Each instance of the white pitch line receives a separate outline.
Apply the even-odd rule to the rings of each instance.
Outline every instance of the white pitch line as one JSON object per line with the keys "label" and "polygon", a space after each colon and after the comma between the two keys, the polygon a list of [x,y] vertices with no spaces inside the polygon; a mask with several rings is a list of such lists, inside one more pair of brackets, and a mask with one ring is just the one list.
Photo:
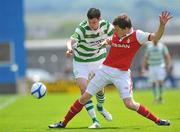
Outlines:
{"label": "white pitch line", "polygon": [[16,96],[14,97],[12,97],[6,100],[1,104],[0,105],[0,110],[5,108],[6,107],[10,105],[16,101],[18,97]]}

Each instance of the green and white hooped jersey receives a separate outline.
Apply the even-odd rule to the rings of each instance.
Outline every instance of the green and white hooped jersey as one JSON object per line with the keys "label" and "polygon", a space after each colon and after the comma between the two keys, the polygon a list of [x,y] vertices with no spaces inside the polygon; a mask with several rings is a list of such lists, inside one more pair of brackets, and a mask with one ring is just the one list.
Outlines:
{"label": "green and white hooped jersey", "polygon": [[102,41],[112,36],[113,34],[114,28],[112,24],[105,20],[100,20],[99,24],[99,28],[96,30],[91,30],[90,28],[87,20],[81,22],[71,37],[71,39],[75,40],[77,43],[74,48],[74,60],[78,62],[92,62],[100,60],[106,57],[107,51],[105,46],[102,46],[99,50],[98,46]]}
{"label": "green and white hooped jersey", "polygon": [[160,42],[157,43],[159,44],[155,45],[151,42],[150,41],[147,45],[146,51],[145,52],[145,56],[149,57],[148,58],[148,62],[147,60],[149,66],[159,66],[164,67],[165,65],[165,58],[164,56],[169,53],[167,46]]}

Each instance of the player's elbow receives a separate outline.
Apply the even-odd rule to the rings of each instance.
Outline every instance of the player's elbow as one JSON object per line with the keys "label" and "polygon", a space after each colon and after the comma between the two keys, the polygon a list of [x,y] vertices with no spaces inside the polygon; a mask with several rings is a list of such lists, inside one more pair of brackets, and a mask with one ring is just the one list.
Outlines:
{"label": "player's elbow", "polygon": [[153,43],[157,43],[160,39],[162,35],[160,35],[156,33],[151,33],[148,39],[149,41],[153,41]]}

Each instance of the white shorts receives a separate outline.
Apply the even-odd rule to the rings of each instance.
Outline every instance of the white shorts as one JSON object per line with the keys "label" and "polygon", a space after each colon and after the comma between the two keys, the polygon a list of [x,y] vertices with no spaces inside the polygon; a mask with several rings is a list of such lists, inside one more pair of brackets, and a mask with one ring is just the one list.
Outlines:
{"label": "white shorts", "polygon": [[149,78],[150,82],[161,81],[162,80],[163,81],[165,79],[166,75],[166,71],[165,67],[159,66],[149,66]]}
{"label": "white shorts", "polygon": [[121,98],[125,98],[132,97],[132,86],[131,74],[130,70],[128,71],[122,71],[116,68],[113,68],[108,66],[102,65],[98,71],[95,75],[95,76],[90,82],[87,87],[86,92],[87,92],[92,95],[94,95],[109,83],[113,83],[115,85],[119,92],[121,96]]}
{"label": "white shorts", "polygon": [[94,62],[78,62],[74,60],[73,61],[73,73],[76,79],[79,78],[84,78],[88,80],[91,75],[92,77],[94,73],[95,74],[105,59],[101,59],[101,60]]}

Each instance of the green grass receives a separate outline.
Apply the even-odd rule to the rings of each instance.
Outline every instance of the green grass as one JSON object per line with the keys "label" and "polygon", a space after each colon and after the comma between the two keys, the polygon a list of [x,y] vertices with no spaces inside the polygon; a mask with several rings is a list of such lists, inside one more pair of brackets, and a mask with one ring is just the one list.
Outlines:
{"label": "green grass", "polygon": [[[180,90],[165,90],[164,95],[165,104],[157,104],[153,103],[153,97],[151,91],[135,91],[134,96],[135,100],[141,102],[157,115],[163,118],[171,120],[172,125],[167,127],[162,126],[158,126],[152,122],[143,117],[139,116],[136,112],[131,111],[125,108],[119,96],[117,91],[110,91],[110,90],[106,92],[106,100],[105,105],[107,109],[111,112],[113,116],[113,122],[108,122],[97,112],[97,116],[101,124],[102,128],[94,130],[88,129],[87,128],[91,123],[91,122],[85,109],[72,120],[68,125],[66,129],[49,129],[47,126],[51,123],[53,123],[63,119],[64,116],[67,111],[72,103],[80,95],[77,93],[71,93],[48,94],[42,99],[38,100],[30,96],[18,96],[17,100],[13,103],[4,108],[0,109],[0,132],[51,132],[55,131],[68,132],[87,132],[91,131],[112,132],[148,132],[180,132]],[[12,98],[15,96],[4,96],[0,95],[0,106],[10,98]]]}

